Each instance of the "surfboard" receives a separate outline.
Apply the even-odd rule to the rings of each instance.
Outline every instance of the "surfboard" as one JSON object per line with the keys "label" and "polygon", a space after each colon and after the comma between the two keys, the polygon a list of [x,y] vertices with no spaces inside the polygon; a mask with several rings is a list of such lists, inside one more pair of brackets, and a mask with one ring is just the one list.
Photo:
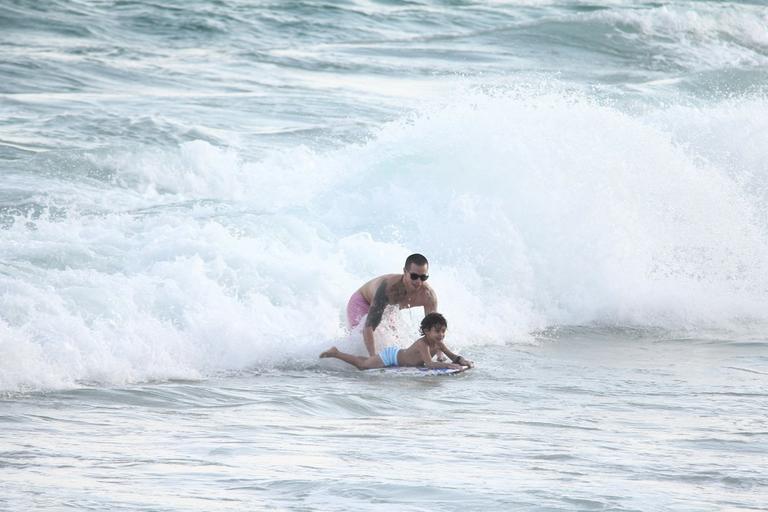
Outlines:
{"label": "surfboard", "polygon": [[470,369],[470,367],[462,367],[461,369],[449,368],[436,368],[414,367],[386,367],[384,368],[379,368],[364,370],[364,372],[368,373],[403,376],[414,376],[416,377],[429,376],[454,375]]}

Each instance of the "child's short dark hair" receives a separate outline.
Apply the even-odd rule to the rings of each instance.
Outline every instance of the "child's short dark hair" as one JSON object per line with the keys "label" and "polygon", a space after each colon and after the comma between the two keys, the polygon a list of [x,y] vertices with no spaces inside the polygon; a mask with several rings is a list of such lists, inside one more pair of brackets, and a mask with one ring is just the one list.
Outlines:
{"label": "child's short dark hair", "polygon": [[422,334],[424,334],[435,326],[439,326],[447,328],[447,321],[443,315],[437,312],[433,312],[426,315],[422,321],[420,325],[420,329]]}

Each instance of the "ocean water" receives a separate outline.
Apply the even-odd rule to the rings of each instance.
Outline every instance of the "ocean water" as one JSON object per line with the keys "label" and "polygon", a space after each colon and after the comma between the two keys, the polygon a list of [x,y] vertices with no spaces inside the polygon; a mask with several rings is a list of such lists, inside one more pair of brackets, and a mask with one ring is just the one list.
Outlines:
{"label": "ocean water", "polygon": [[[287,1],[1,0],[0,13],[0,510],[220,511],[273,510],[755,511],[768,508],[768,23],[764,1],[493,0],[295,0]],[[430,280],[449,323],[447,344],[476,362],[476,368],[461,375],[423,378],[370,375],[316,356],[331,345],[362,353],[361,335],[345,327],[344,308],[349,295],[370,277],[398,270],[412,251],[430,258]],[[415,337],[420,311],[389,312],[376,342],[405,344]]]}

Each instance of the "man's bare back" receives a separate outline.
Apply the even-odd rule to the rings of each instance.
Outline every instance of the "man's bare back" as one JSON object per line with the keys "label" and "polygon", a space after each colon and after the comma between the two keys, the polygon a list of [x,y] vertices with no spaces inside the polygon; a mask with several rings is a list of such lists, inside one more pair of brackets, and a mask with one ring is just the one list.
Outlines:
{"label": "man's bare back", "polygon": [[377,277],[369,281],[362,286],[353,294],[347,307],[347,313],[350,327],[355,327],[360,318],[367,315],[366,321],[363,331],[363,338],[369,355],[375,355],[374,331],[380,323],[386,306],[396,305],[401,309],[423,306],[426,314],[437,311],[437,296],[433,289],[427,284],[429,265],[427,259],[421,254],[412,254],[406,260],[402,274],[388,274]]}
{"label": "man's bare back", "polygon": [[377,293],[384,284],[384,292],[387,299],[387,305],[398,305],[400,309],[403,309],[422,306],[426,308],[436,304],[436,295],[431,287],[425,283],[415,290],[409,292],[402,280],[402,274],[388,274],[372,279],[359,288],[358,291],[365,299],[369,304],[373,304]]}
{"label": "man's bare back", "polygon": [[437,297],[433,290],[426,282],[428,275],[428,264],[425,257],[423,261],[411,262],[407,261],[402,274],[389,274],[373,279],[361,287],[358,291],[370,305],[363,333],[364,342],[369,355],[375,355],[374,331],[380,323],[385,308],[390,305],[397,305],[400,309],[423,306],[426,314],[437,310]]}

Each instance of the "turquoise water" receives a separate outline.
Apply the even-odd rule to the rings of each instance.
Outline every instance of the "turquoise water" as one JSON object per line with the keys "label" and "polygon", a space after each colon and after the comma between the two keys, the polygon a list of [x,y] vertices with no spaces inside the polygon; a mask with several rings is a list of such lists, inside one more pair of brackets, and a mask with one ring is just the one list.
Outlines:
{"label": "turquoise water", "polygon": [[[0,4],[0,422],[0,508],[11,510],[543,510],[760,510],[768,500],[765,471],[768,356],[768,11],[762,2],[659,1],[378,1],[194,2],[96,1],[39,3],[19,0]],[[316,356],[331,345],[362,352],[361,334],[345,329],[343,309],[350,294],[371,276],[397,271],[411,251],[428,255],[432,282],[449,323],[448,345],[478,362],[475,370],[458,376],[390,379],[363,374]],[[378,344],[409,342],[419,312],[391,313],[378,333]]]}

